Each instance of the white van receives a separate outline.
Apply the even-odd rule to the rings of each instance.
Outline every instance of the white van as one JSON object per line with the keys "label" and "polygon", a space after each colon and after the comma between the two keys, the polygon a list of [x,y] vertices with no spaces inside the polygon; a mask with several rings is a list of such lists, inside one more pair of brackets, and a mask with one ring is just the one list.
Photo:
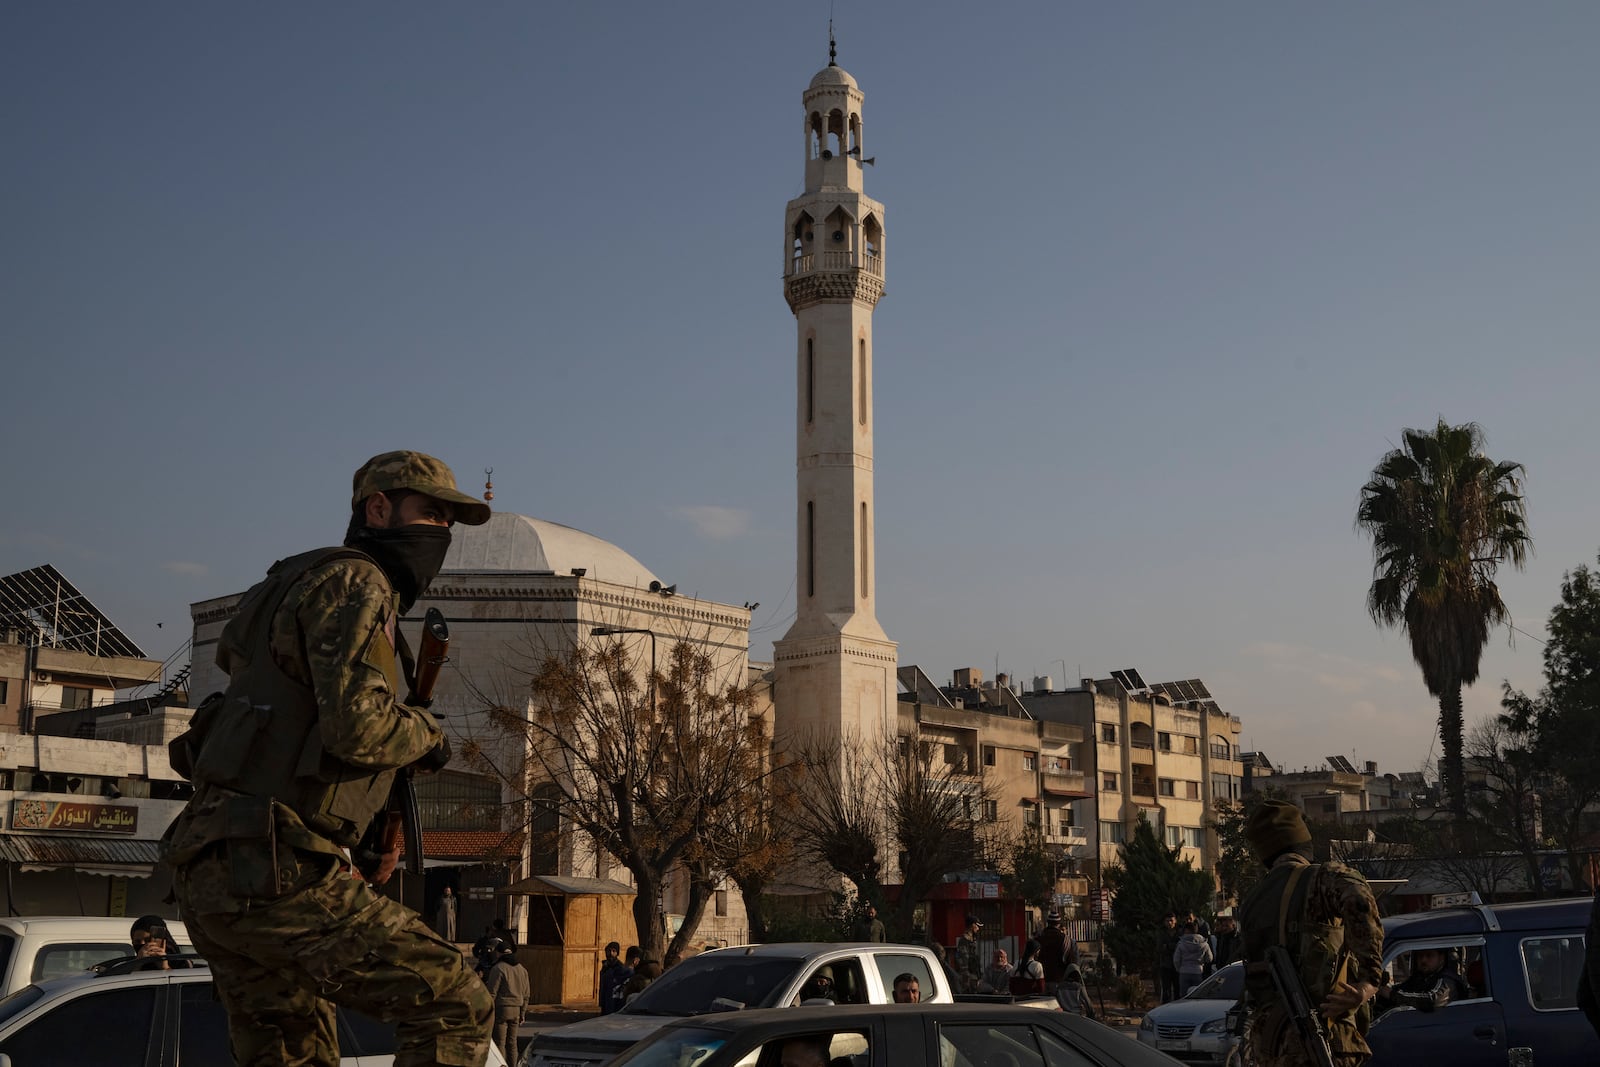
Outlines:
{"label": "white van", "polygon": [[[56,977],[86,971],[101,962],[133,954],[128,933],[136,917],[69,916],[65,917],[0,917],[0,998],[33,983]],[[171,952],[192,952],[184,924],[175,920],[164,920],[178,945],[168,947]]]}

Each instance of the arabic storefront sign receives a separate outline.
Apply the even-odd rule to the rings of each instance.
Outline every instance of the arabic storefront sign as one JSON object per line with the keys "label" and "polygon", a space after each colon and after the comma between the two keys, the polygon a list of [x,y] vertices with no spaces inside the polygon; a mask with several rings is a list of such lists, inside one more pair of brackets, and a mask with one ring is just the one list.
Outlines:
{"label": "arabic storefront sign", "polygon": [[20,830],[56,830],[127,834],[136,834],[138,809],[134,806],[50,801],[28,799],[14,801],[12,807],[12,828]]}

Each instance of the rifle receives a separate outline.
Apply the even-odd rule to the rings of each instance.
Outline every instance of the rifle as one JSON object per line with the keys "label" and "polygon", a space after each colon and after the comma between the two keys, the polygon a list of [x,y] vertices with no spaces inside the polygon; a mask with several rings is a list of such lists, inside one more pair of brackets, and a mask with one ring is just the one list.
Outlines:
{"label": "rifle", "polygon": [[1309,1061],[1315,1067],[1335,1067],[1325,1025],[1316,1008],[1310,1004],[1309,999],[1287,950],[1279,944],[1267,949],[1265,962],[1248,964],[1249,971],[1259,974],[1263,968],[1267,970],[1294,1027],[1296,1034]]}
{"label": "rifle", "polygon": [[[371,879],[377,872],[376,862],[395,850],[404,841],[406,871],[420,877],[424,872],[420,816],[413,778],[416,770],[409,766],[397,771],[384,809],[377,813],[358,847],[358,852],[365,862],[361,866],[362,873]],[[409,705],[428,707],[449,646],[449,627],[440,609],[429,608],[424,618],[421,640],[410,691],[405,702]]]}

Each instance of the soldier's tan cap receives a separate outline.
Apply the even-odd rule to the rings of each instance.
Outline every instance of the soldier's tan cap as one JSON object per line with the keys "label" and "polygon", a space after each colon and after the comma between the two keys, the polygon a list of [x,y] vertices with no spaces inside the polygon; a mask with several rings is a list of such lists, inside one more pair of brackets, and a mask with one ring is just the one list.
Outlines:
{"label": "soldier's tan cap", "polygon": [[402,489],[412,490],[452,504],[455,521],[468,525],[480,525],[487,522],[491,514],[489,504],[459,491],[452,471],[445,463],[434,457],[416,451],[394,451],[381,454],[367,461],[354,475],[352,507],[376,493]]}
{"label": "soldier's tan cap", "polygon": [[1269,798],[1261,802],[1247,817],[1244,833],[1257,857],[1264,862],[1288,848],[1311,841],[1311,836],[1300,810],[1292,803],[1281,799]]}

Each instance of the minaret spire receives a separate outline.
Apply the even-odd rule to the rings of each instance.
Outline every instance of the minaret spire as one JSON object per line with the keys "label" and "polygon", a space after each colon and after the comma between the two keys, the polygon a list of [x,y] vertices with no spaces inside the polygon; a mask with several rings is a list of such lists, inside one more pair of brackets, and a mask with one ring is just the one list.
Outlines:
{"label": "minaret spire", "polygon": [[830,16],[829,25],[829,67],[836,67],[836,43],[834,33],[832,18]]}

